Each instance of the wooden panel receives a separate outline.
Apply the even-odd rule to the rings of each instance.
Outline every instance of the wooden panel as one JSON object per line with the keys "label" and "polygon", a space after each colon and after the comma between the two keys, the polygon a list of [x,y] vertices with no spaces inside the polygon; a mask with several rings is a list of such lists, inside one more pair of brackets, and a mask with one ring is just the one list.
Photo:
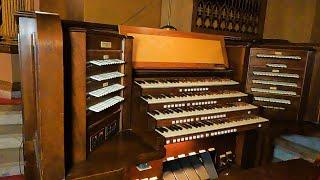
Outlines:
{"label": "wooden panel", "polygon": [[[57,15],[41,14],[37,14],[38,41],[37,45],[38,56],[36,56],[36,72],[37,90],[36,90],[38,118],[38,133],[40,153],[40,170],[43,179],[54,178],[60,179],[64,178],[65,171],[64,166],[64,146],[57,148],[57,144],[64,145],[64,103],[61,99],[64,99],[63,84],[63,55],[62,32],[60,19]],[[46,44],[51,41],[50,45]],[[50,108],[47,107],[50,103]],[[56,142],[54,143],[47,143],[49,142]]]}
{"label": "wooden panel", "polygon": [[307,97],[307,105],[306,111],[303,118],[305,121],[309,121],[317,123],[320,123],[320,90],[319,92],[320,86],[320,82],[319,84],[320,78],[320,48],[317,48],[317,52],[316,53],[314,62],[311,72],[312,72],[312,76],[310,84],[310,90]]}
{"label": "wooden panel", "polygon": [[[251,48],[250,55],[250,65],[262,66],[267,67],[265,66],[267,63],[282,64],[286,64],[287,68],[300,69],[304,69],[308,55],[308,51],[299,50],[283,49],[276,49],[256,48]],[[259,58],[255,56],[258,54],[271,55],[290,56],[298,56],[302,58],[299,60],[292,60],[269,58]]]}
{"label": "wooden panel", "polygon": [[71,58],[70,63],[72,67],[71,72],[72,89],[78,89],[71,92],[71,96],[72,102],[71,106],[73,115],[71,121],[72,119],[72,163],[78,163],[86,159],[86,130],[87,126],[86,117],[86,109],[82,107],[86,107],[86,94],[83,92],[86,92],[86,81],[85,83],[86,76],[85,71],[86,73],[86,36],[85,31],[70,31],[70,42],[72,45],[73,50],[71,52]]}
{"label": "wooden panel", "polygon": [[[122,43],[121,39],[115,37],[111,37],[107,35],[100,34],[88,33],[87,38],[87,46],[88,50],[94,49],[95,50],[102,50],[106,49],[111,50],[121,50],[122,46],[121,41]],[[108,45],[110,47],[108,47],[104,45]]]}
{"label": "wooden panel", "polygon": [[125,38],[124,47],[124,60],[126,63],[124,69],[124,74],[128,75],[127,76],[123,81],[123,83],[125,86],[126,87],[124,91],[123,95],[125,99],[125,103],[123,105],[123,109],[122,107],[123,112],[122,119],[122,128],[123,130],[132,128],[131,127],[131,108],[132,84],[132,80],[133,82],[132,75],[132,57],[133,39],[130,38],[126,39]]}
{"label": "wooden panel", "polygon": [[183,154],[187,155],[192,152],[198,153],[200,149],[201,150],[207,150],[211,148],[215,148],[216,151],[220,153],[224,153],[228,151],[232,151],[234,154],[236,151],[236,139],[238,135],[234,134],[230,134],[228,135],[224,135],[213,137],[212,137],[205,139],[199,139],[190,141],[186,141],[173,144],[169,144],[165,145],[166,151],[166,158],[170,157],[174,157],[177,158],[179,154]]}
{"label": "wooden panel", "polygon": [[20,29],[19,34],[20,38],[19,45],[19,56],[21,67],[21,74],[24,74],[21,77],[21,82],[22,100],[24,104],[23,109],[23,121],[24,143],[24,159],[26,163],[24,168],[25,174],[26,179],[36,179],[39,174],[37,171],[34,144],[33,140],[36,132],[36,125],[37,113],[36,108],[35,85],[34,62],[33,40],[32,34],[37,31],[36,27],[36,23],[35,19],[26,17],[19,17],[19,25]]}
{"label": "wooden panel", "polygon": [[[57,179],[63,179],[65,173],[64,164],[64,120],[63,65],[63,51],[61,23],[57,15],[44,13],[28,13],[21,17],[20,29],[25,29],[20,32],[21,41],[20,42],[21,47],[19,55],[22,60],[22,84],[24,112],[24,122],[26,123],[24,128],[26,135],[25,141],[26,147],[25,151],[26,159],[26,177],[46,179],[50,178]],[[39,173],[36,172],[35,167],[38,168]]]}
{"label": "wooden panel", "polygon": [[175,69],[186,68],[194,68],[211,69],[215,66],[222,68],[228,68],[228,62],[224,45],[224,40],[222,36],[213,36],[194,33],[186,33],[171,31],[157,29],[120,26],[120,33],[133,36],[134,37],[133,44],[133,64],[134,68],[139,69],[155,68],[158,69],[171,68]]}
{"label": "wooden panel", "polygon": [[226,48],[230,67],[233,71],[232,78],[237,81],[240,82],[241,88],[243,91],[245,88],[247,73],[247,69],[249,58],[250,51],[250,47],[249,43],[247,44],[233,45],[229,45],[227,41],[226,44]]}

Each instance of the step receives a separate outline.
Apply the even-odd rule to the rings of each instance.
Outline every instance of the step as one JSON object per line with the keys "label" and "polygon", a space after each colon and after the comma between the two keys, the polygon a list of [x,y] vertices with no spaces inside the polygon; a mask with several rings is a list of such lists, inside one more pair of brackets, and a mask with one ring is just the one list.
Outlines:
{"label": "step", "polygon": [[277,144],[275,146],[273,157],[278,161],[286,161],[294,159],[298,159],[300,158],[299,154],[296,153],[286,149],[281,146]]}
{"label": "step", "polygon": [[[21,148],[12,148],[8,149],[0,149],[0,164],[6,164],[14,162],[23,162],[23,149]],[[20,154],[20,159],[19,157]]]}
{"label": "step", "polygon": [[0,125],[0,135],[13,134],[22,134],[22,125],[20,124],[14,124],[12,125]]}
{"label": "step", "polygon": [[282,138],[292,142],[308,148],[320,153],[320,137],[314,137],[298,135],[284,135],[286,136],[282,136]]}
{"label": "step", "polygon": [[24,166],[23,162],[12,162],[14,163],[10,163],[0,164],[0,177],[8,176],[19,175],[24,173]]}
{"label": "step", "polygon": [[[312,163],[314,162],[317,157],[320,153],[320,151],[316,151],[318,144],[313,144],[317,142],[318,141],[312,141],[314,140],[313,138],[303,137],[297,137],[294,135],[296,137],[288,136],[283,136],[277,139],[276,138],[275,144],[279,146],[283,149],[293,152],[302,158]],[[320,142],[320,141],[318,142],[319,144]]]}
{"label": "step", "polygon": [[22,122],[22,112],[18,111],[9,112],[3,111],[0,110],[0,125],[17,124],[22,124],[23,120]]}
{"label": "step", "polygon": [[19,147],[23,146],[22,141],[22,134],[8,134],[6,135],[0,135],[0,149],[18,148],[21,148]]}

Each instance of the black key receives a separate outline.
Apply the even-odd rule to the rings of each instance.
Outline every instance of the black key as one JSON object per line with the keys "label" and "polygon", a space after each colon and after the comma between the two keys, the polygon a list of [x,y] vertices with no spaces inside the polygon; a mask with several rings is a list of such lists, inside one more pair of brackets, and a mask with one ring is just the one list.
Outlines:
{"label": "black key", "polygon": [[155,111],[154,111],[149,112],[153,115],[159,115],[159,113]]}
{"label": "black key", "polygon": [[148,95],[143,95],[142,97],[145,99],[153,99]]}
{"label": "black key", "polygon": [[160,127],[158,127],[154,128],[162,133],[164,132],[162,128]]}
{"label": "black key", "polygon": [[173,128],[175,127],[169,126],[167,128],[172,131],[175,131],[177,129]]}

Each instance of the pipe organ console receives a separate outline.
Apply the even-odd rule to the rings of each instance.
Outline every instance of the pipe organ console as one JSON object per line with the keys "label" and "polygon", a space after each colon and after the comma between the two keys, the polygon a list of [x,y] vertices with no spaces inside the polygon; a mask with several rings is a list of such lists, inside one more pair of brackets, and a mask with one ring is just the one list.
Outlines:
{"label": "pipe organ console", "polygon": [[[294,45],[256,45],[251,48],[249,62],[235,62],[238,55],[244,58],[249,54],[247,43],[230,47],[228,56],[232,58],[229,65],[224,37],[204,34],[179,32],[148,28],[129,27],[70,21],[61,21],[57,14],[38,12],[20,12],[19,17],[19,53],[21,61],[24,124],[25,177],[29,179],[164,179],[172,180],[189,179],[212,179],[232,173],[237,169],[246,168],[261,164],[266,159],[262,154],[269,153],[269,149],[261,147],[271,142],[270,138],[277,135],[273,128],[268,130],[267,138],[262,138],[269,126],[269,119],[289,123],[300,120],[304,111],[305,98],[311,80],[309,68],[313,64],[314,50],[312,46]],[[315,100],[309,97],[308,103],[320,105],[317,93],[317,76],[312,77],[312,96]],[[248,65],[248,69],[235,72],[238,79],[231,79],[232,68],[240,68]],[[318,112],[305,118],[320,117]],[[314,73],[318,72],[318,61],[313,68]],[[245,50],[238,51],[237,47],[244,47]],[[246,93],[241,91],[244,87],[244,81]],[[261,108],[263,117],[259,115]]]}
{"label": "pipe organ console", "polygon": [[[219,173],[227,165],[226,160],[221,159],[221,163],[217,163],[217,158],[226,153],[231,154],[228,159],[228,163],[234,162],[236,135],[243,132],[264,127],[268,125],[268,120],[258,116],[258,107],[247,103],[249,99],[247,94],[238,91],[239,87],[239,83],[224,77],[215,77],[211,76],[203,77],[169,77],[165,78],[162,73],[161,77],[147,78],[134,78],[133,99],[134,104],[132,113],[133,127],[136,131],[154,130],[166,139],[166,154],[164,166],[164,179],[170,179],[170,175],[182,180],[183,173],[187,174],[190,168],[183,168],[183,166],[189,166],[188,163],[192,163],[192,158],[202,163],[201,156],[210,157],[210,167],[216,167]],[[195,170],[198,178],[209,177],[204,179],[213,179],[214,176],[208,176],[207,172],[197,172],[196,168],[191,168]],[[231,143],[218,148],[217,141],[225,136],[229,137],[221,144]],[[217,148],[217,156],[207,155],[212,148]],[[206,167],[201,163],[194,162],[196,167],[200,166],[204,166],[202,169],[211,171],[213,169]],[[190,76],[193,71],[189,71]],[[183,73],[187,75],[187,71]]]}
{"label": "pipe organ console", "polygon": [[313,48],[297,47],[273,46],[264,45],[250,48],[250,56],[248,66],[246,88],[247,93],[253,94],[254,98],[253,104],[263,107],[263,116],[275,121],[283,121],[287,120],[292,121],[297,121],[301,120],[305,109],[304,104],[310,80],[310,72],[307,70],[313,62],[314,52]]}
{"label": "pipe organ console", "polygon": [[[247,132],[263,128],[268,126],[268,120],[258,116],[259,110],[257,106],[249,104],[250,98],[247,94],[241,92],[239,83],[229,78],[226,70],[210,65],[206,68],[200,65],[203,69],[197,69],[183,62],[180,67],[174,56],[181,57],[181,52],[173,52],[161,56],[171,56],[167,58],[168,64],[174,64],[175,68],[161,67],[154,69],[154,65],[159,58],[157,54],[152,58],[143,56],[150,54],[147,48],[141,50],[139,45],[144,43],[142,35],[159,36],[156,38],[188,38],[192,41],[206,39],[199,34],[192,33],[185,35],[181,33],[145,28],[120,27],[120,32],[134,37],[134,45],[136,37],[140,39],[133,51],[133,65],[135,69],[132,96],[132,129],[139,134],[148,131],[154,131],[165,138],[165,145],[166,153],[163,162],[162,168],[157,171],[162,171],[163,179],[214,179],[225,170],[236,164],[245,167],[245,162],[246,150],[244,146],[245,138]],[[215,38],[216,44],[220,46],[214,48],[217,54],[225,52],[223,39]],[[218,67],[228,67],[227,63]],[[199,61],[193,61],[189,63],[202,63]],[[167,47],[162,41],[161,47]],[[224,58],[222,62],[228,62]],[[141,65],[144,60],[145,66]],[[212,60],[213,64],[217,62]]]}

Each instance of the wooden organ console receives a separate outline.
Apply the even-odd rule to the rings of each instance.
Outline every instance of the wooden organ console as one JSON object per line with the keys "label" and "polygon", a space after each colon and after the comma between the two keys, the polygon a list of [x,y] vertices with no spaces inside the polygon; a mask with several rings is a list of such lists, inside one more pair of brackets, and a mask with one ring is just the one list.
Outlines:
{"label": "wooden organ console", "polygon": [[72,93],[67,97],[66,102],[71,104],[70,115],[72,131],[71,137],[72,157],[73,164],[85,160],[89,153],[93,151],[111,137],[121,131],[123,126],[126,126],[124,119],[128,119],[129,115],[131,92],[131,58],[132,38],[109,32],[98,30],[94,26],[88,28],[70,25],[66,21],[64,31],[64,35],[65,42],[71,42],[65,44],[65,71],[71,74],[66,74],[66,84],[67,93]]}
{"label": "wooden organ console", "polygon": [[302,132],[305,124],[302,120],[309,121],[316,121],[316,112],[317,96],[314,90],[317,85],[315,85],[316,77],[317,66],[319,58],[315,55],[318,54],[314,44],[303,44],[291,43],[285,40],[274,40],[246,41],[234,41],[228,40],[226,46],[231,67],[235,71],[233,79],[241,81],[243,90],[247,93],[253,95],[253,104],[257,106],[261,107],[261,116],[270,120],[270,126],[269,131],[265,135],[264,146],[265,152],[261,160],[262,164],[271,162],[273,156],[274,140],[282,134],[289,133],[295,133]]}
{"label": "wooden organ console", "polygon": [[[19,12],[19,52],[21,61],[23,110],[25,140],[24,138],[25,177],[31,179],[212,179],[232,173],[236,169],[246,168],[258,165],[265,159],[264,154],[269,154],[269,149],[262,146],[271,143],[270,139],[262,138],[270,124],[268,119],[287,123],[296,122],[302,116],[306,93],[311,78],[309,68],[313,64],[314,52],[313,47],[300,45],[278,45],[250,44],[234,45],[232,50],[226,48],[223,37],[204,34],[175,32],[157,29],[110,25],[60,20],[57,14],[38,12]],[[231,78],[232,71],[229,67],[236,69],[247,65],[248,69],[236,73],[237,80]],[[250,60],[235,65],[234,60],[239,54],[244,58],[250,55]],[[313,74],[313,92],[316,96],[317,78]],[[268,133],[277,134],[272,128]],[[307,101],[313,105],[319,101]],[[313,71],[318,72],[318,63]],[[262,116],[258,115],[262,107]],[[236,53],[230,57],[230,52]],[[237,47],[244,48],[238,51]]]}
{"label": "wooden organ console", "polygon": [[[157,171],[163,171],[163,179],[185,179],[189,178],[200,179],[214,179],[226,169],[235,163],[240,166],[245,167],[258,162],[250,163],[244,161],[255,161],[260,155],[254,153],[251,149],[260,148],[259,142],[250,146],[249,143],[244,145],[247,138],[247,133],[268,126],[268,120],[258,116],[258,107],[250,104],[248,95],[239,91],[239,83],[228,78],[228,62],[226,57],[223,38],[193,33],[181,33],[155,29],[120,26],[120,32],[134,37],[133,60],[134,76],[132,96],[132,129],[139,134],[148,131],[154,131],[165,138],[166,155],[162,158],[163,164]],[[181,46],[184,50],[184,44],[176,43],[182,39],[187,43],[196,42],[200,44],[204,41],[212,40],[216,46],[211,48],[219,59],[211,59],[213,65],[202,66],[208,62],[200,61],[212,56],[210,51],[201,55],[202,59],[197,59],[199,54],[187,52],[188,64],[180,58],[184,55],[184,51],[172,51],[166,54],[161,54],[166,46],[166,41],[156,41],[144,40],[144,36],[151,36],[157,39],[165,39],[176,38],[175,42],[170,42],[169,47]],[[208,48],[208,43],[201,46],[193,46],[195,53],[200,48]],[[153,49],[159,49],[155,57],[150,56]],[[252,151],[255,156],[252,160],[246,150]],[[141,49],[140,44],[148,44],[148,48]],[[153,66],[160,63],[164,66]],[[169,56],[164,60],[164,56]]]}
{"label": "wooden organ console", "polygon": [[297,121],[301,120],[306,107],[304,106],[310,83],[311,72],[307,70],[312,66],[314,58],[314,48],[310,47],[294,45],[289,46],[281,45],[283,46],[275,45],[258,45],[251,48],[247,75],[246,92],[253,94],[254,98],[253,104],[263,107],[263,116],[274,121]]}

